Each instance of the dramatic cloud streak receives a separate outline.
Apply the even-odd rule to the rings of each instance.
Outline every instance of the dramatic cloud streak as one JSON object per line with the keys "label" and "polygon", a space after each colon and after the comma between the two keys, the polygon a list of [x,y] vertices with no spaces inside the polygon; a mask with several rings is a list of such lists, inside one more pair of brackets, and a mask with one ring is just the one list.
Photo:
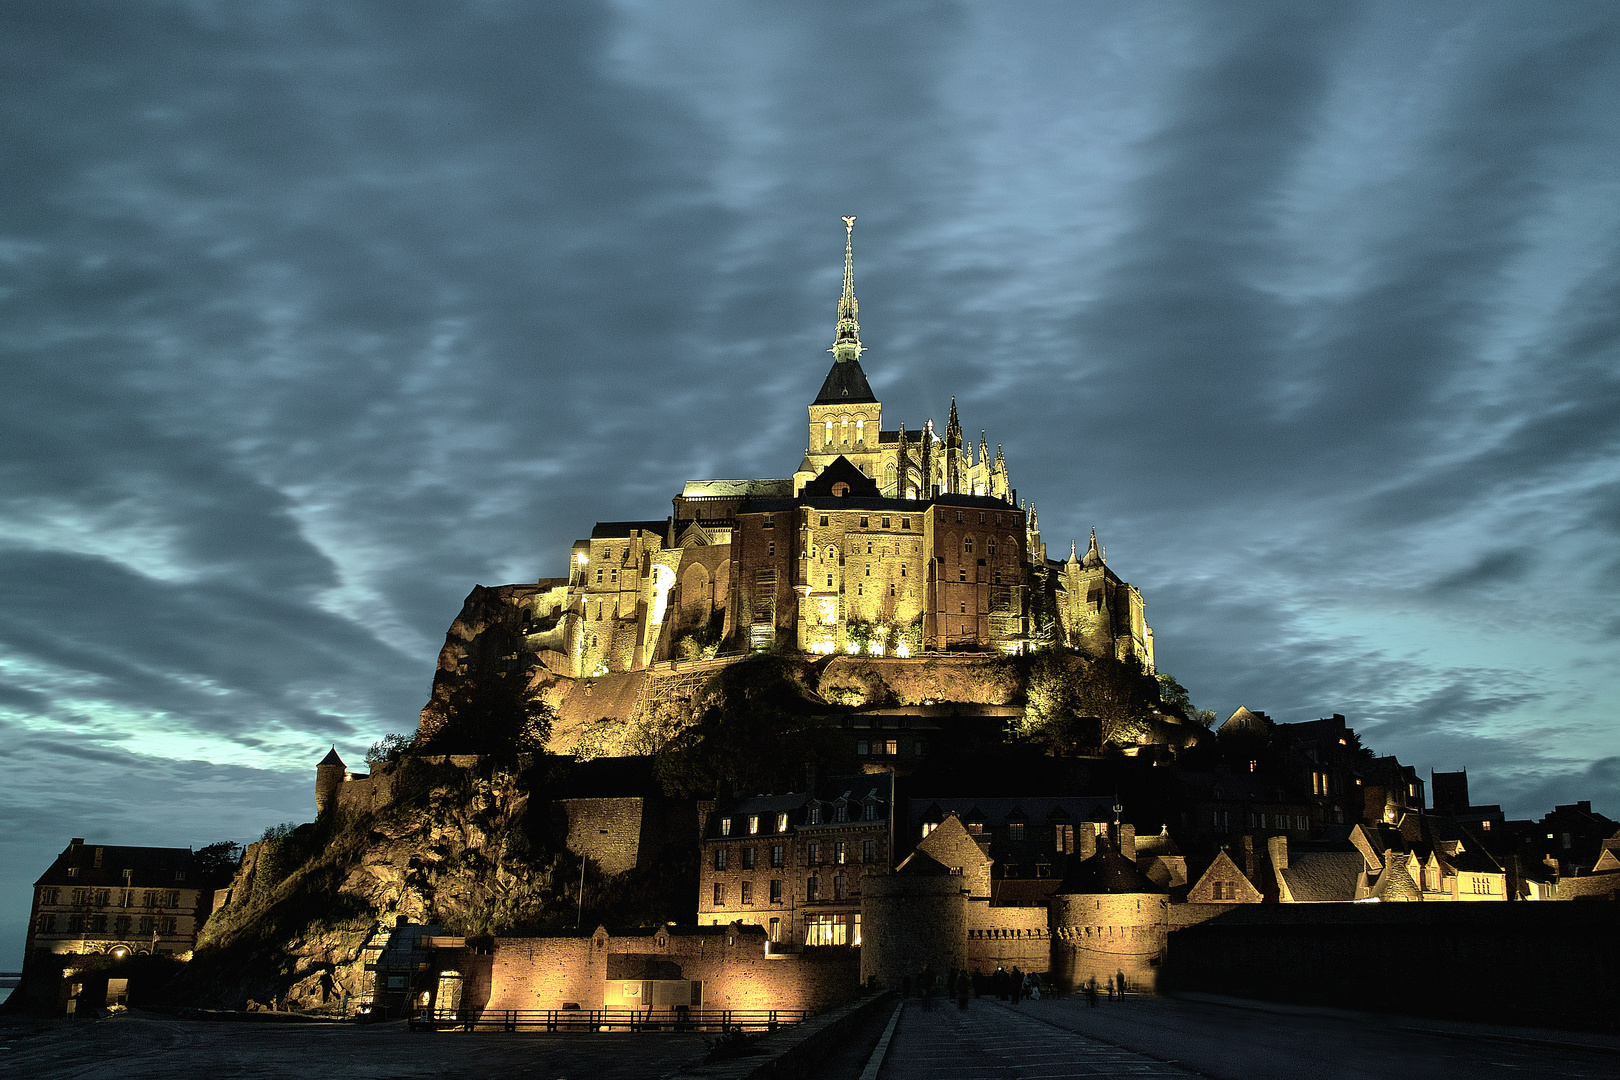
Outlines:
{"label": "dramatic cloud streak", "polygon": [[867,368],[891,415],[918,424],[957,396],[968,429],[988,428],[1054,546],[1096,524],[1119,572],[1145,590],[1163,664],[1218,711],[1246,703],[1289,721],[1343,711],[1375,746],[1424,768],[1468,765],[1477,793],[1525,815],[1580,796],[1620,811],[1620,737],[1613,722],[1620,624],[1620,15],[1609,4],[1115,5],[842,4],[477,3],[461,11],[390,5],[151,3],[10,3],[0,14],[0,357],[0,755],[16,779],[0,796],[0,946],[20,945],[28,882],[71,834],[195,845],[308,813],[311,765],[333,740],[348,754],[415,721],[443,632],[469,587],[552,575],[592,520],[657,516],[685,478],[787,474],[802,454],[803,409],[824,374],[839,272],[840,214],[854,213]]}

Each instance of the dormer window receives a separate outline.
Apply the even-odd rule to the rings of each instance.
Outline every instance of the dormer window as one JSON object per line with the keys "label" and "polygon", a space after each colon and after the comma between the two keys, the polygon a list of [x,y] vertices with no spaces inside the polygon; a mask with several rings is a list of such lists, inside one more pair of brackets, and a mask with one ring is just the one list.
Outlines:
{"label": "dormer window", "polygon": [[725,836],[730,836],[732,829],[732,819],[729,817],[723,817],[720,822],[720,835]]}
{"label": "dormer window", "polygon": [[839,823],[843,823],[848,821],[848,809],[847,804],[841,803],[836,805],[835,814],[835,820]]}
{"label": "dormer window", "polygon": [[819,805],[811,805],[808,810],[807,823],[810,825],[817,825],[821,824],[821,810]]}
{"label": "dormer window", "polygon": [[779,833],[784,833],[788,830],[789,822],[789,815],[784,812],[778,814],[776,820],[776,831]]}

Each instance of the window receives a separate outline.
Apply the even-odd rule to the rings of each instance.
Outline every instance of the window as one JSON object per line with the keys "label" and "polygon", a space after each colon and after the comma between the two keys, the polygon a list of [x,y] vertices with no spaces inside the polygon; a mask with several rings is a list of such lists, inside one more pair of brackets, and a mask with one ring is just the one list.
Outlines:
{"label": "window", "polygon": [[984,512],[980,512],[978,515],[978,522],[983,525],[986,521],[986,516]]}
{"label": "window", "polygon": [[137,925],[137,932],[142,935],[148,935],[152,933],[154,928],[154,920],[152,916],[143,916],[139,918]]}
{"label": "window", "polygon": [[812,842],[806,845],[806,860],[808,865],[819,865],[820,860],[819,855],[819,843]]}
{"label": "window", "polygon": [[806,902],[816,902],[819,898],[819,880],[818,876],[812,875],[806,879]]}
{"label": "window", "polygon": [[857,742],[857,754],[863,756],[868,755],[870,752],[869,742],[863,740]]}
{"label": "window", "polygon": [[826,576],[826,584],[828,588],[832,588],[834,584],[834,576],[832,572],[828,572]]}
{"label": "window", "polygon": [[871,863],[876,861],[876,840],[868,839],[862,841],[862,863]]}
{"label": "window", "polygon": [[887,516],[882,518],[882,528],[887,529],[891,528],[891,518]]}
{"label": "window", "polygon": [[41,888],[39,896],[39,902],[43,905],[54,905],[59,903],[59,890],[56,888]]}
{"label": "window", "polygon": [[740,900],[743,905],[753,905],[752,882],[746,880],[741,882],[740,891],[741,895]]}
{"label": "window", "polygon": [[847,878],[843,875],[837,875],[834,879],[834,899],[838,901],[846,900],[848,898],[847,887]]}
{"label": "window", "polygon": [[723,847],[719,847],[714,850],[714,869],[717,871],[723,871],[727,869],[728,865],[728,850]]}
{"label": "window", "polygon": [[893,598],[896,594],[896,587],[895,583],[891,582],[888,587],[888,595]]}
{"label": "window", "polygon": [[603,584],[605,570],[599,567],[596,571],[595,578],[596,584]]}
{"label": "window", "polygon": [[767,545],[767,553],[769,557],[774,557],[775,551],[775,541],[769,541]]}
{"label": "window", "polygon": [[862,819],[866,821],[873,821],[877,820],[877,804],[874,802],[870,802],[863,805]]}
{"label": "window", "polygon": [[783,845],[773,845],[770,850],[770,866],[774,868],[779,868],[784,866],[785,856],[785,849]]}
{"label": "window", "polygon": [[720,834],[723,836],[730,836],[732,828],[732,820],[729,816],[721,819],[720,824]]}
{"label": "window", "polygon": [[1025,838],[1025,823],[1021,822],[1013,822],[1008,824],[1008,839],[1011,841],[1023,841]]}
{"label": "window", "polygon": [[121,915],[116,917],[114,921],[115,933],[120,936],[127,936],[131,928],[132,920],[130,916],[126,915]]}
{"label": "window", "polygon": [[844,823],[849,820],[848,807],[847,803],[839,802],[835,808],[835,821],[838,823]]}
{"label": "window", "polygon": [[995,540],[991,539],[987,541],[987,554],[991,556],[996,556],[996,545]]}
{"label": "window", "polygon": [[774,515],[768,513],[763,516],[762,528],[769,530],[774,529]]}
{"label": "window", "polygon": [[[967,612],[965,601],[960,604],[960,614],[964,615],[968,613]],[[965,577],[965,571],[964,573],[964,579]]]}
{"label": "window", "polygon": [[829,525],[829,515],[824,514],[820,516],[820,524],[823,528]]}
{"label": "window", "polygon": [[38,916],[36,931],[43,933],[50,933],[55,932],[57,925],[57,916],[53,913],[43,913]]}
{"label": "window", "polygon": [[78,877],[78,867],[71,867],[67,869],[67,874],[70,879]]}
{"label": "window", "polygon": [[726,885],[722,882],[715,882],[713,885],[713,907],[724,907],[726,899]]}
{"label": "window", "polygon": [[962,523],[964,519],[963,512],[959,510],[955,512],[955,519],[956,523]]}
{"label": "window", "polygon": [[784,833],[788,830],[789,822],[789,815],[784,812],[778,814],[776,820],[776,832],[780,833]]}
{"label": "window", "polygon": [[859,528],[864,529],[869,528],[869,520],[867,516],[861,516],[859,520]]}
{"label": "window", "polygon": [[967,537],[963,543],[963,553],[970,555],[974,553],[974,542],[972,537]]}
{"label": "window", "polygon": [[842,865],[846,863],[846,843],[839,841],[833,843],[833,862],[838,865]]}
{"label": "window", "polygon": [[906,564],[902,563],[900,567],[900,574],[901,578],[907,577],[907,568]]}
{"label": "window", "polygon": [[859,914],[814,915],[806,917],[806,945],[860,945],[860,918]]}
{"label": "window", "polygon": [[821,809],[819,804],[813,804],[808,808],[807,820],[807,824],[812,825],[817,825],[821,824]]}
{"label": "window", "polygon": [[615,568],[610,571],[610,583],[617,583],[619,574],[618,569]]}
{"label": "window", "polygon": [[824,434],[824,445],[833,443],[833,421],[829,419],[825,421]]}
{"label": "window", "polygon": [[742,868],[750,870],[754,868],[755,864],[755,849],[751,847],[742,849]]}
{"label": "window", "polygon": [[748,831],[749,835],[757,835],[759,831],[759,822],[760,820],[758,815],[750,815],[748,818]]}
{"label": "window", "polygon": [[911,528],[911,519],[908,517],[901,517],[901,529],[908,530]]}
{"label": "window", "polygon": [[925,741],[921,739],[917,739],[915,746],[915,754],[921,756],[925,754]]}
{"label": "window", "polygon": [[871,574],[871,567],[869,562],[864,565],[865,572],[865,576],[870,578]]}
{"label": "window", "polygon": [[982,821],[973,820],[966,823],[967,832],[972,835],[982,835],[984,832],[984,825]]}
{"label": "window", "polygon": [[856,442],[860,443],[864,441],[864,419],[856,419]]}

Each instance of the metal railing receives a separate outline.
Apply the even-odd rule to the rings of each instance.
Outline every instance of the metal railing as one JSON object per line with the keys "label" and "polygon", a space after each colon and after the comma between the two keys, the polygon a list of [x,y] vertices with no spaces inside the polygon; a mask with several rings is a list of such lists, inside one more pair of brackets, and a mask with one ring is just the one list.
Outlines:
{"label": "metal railing", "polygon": [[409,1021],[412,1031],[460,1030],[465,1031],[629,1032],[774,1031],[785,1025],[799,1023],[814,1015],[806,1010],[704,1010],[678,1009],[624,1010],[422,1010]]}

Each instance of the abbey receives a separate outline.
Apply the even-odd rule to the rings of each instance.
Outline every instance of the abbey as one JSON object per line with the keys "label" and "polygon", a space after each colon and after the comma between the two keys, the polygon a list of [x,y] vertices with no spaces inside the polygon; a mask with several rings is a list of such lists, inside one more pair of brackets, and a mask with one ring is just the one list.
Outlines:
{"label": "abbey", "polygon": [[905,657],[935,651],[1021,651],[1051,639],[1097,656],[1136,660],[1153,670],[1153,636],[1144,619],[1142,596],[1107,567],[1094,533],[1083,557],[1072,547],[1067,561],[1048,559],[1034,506],[1019,504],[1001,447],[992,456],[982,431],[976,448],[965,440],[953,398],[942,435],[931,421],[888,429],[862,366],[852,247],[853,218],[846,218],[845,270],[829,371],[809,408],[805,456],[790,478],[688,481],[662,519],[597,523],[589,538],[574,543],[568,578],[542,580],[515,599],[527,606],[531,640],[549,669],[574,678],[639,669],[660,661],[772,648]]}

